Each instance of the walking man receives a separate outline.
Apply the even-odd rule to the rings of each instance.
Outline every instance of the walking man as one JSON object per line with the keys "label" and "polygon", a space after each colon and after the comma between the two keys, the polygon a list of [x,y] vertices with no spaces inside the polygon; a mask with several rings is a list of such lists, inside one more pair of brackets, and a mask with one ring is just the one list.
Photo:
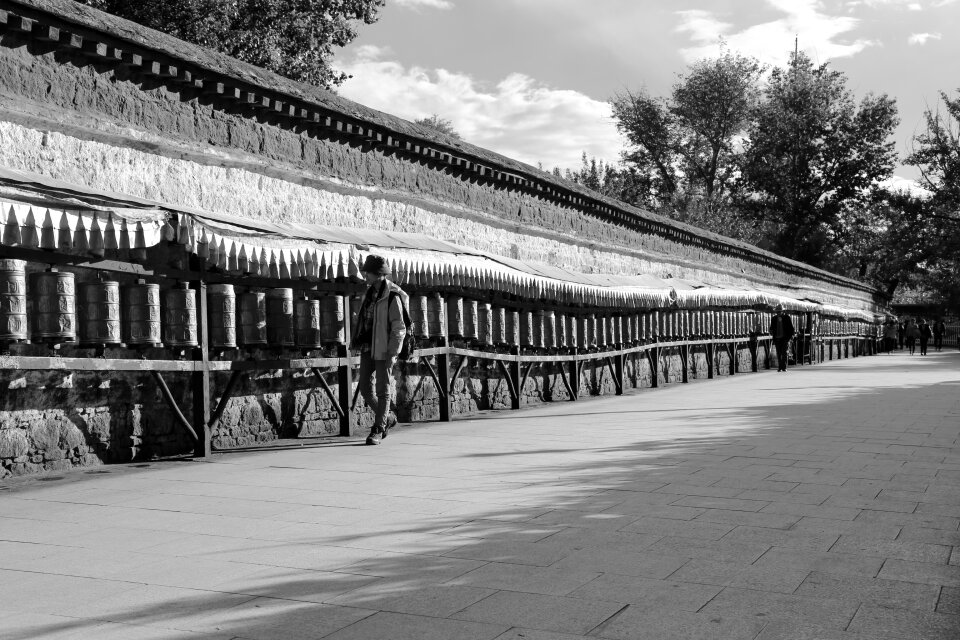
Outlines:
{"label": "walking man", "polygon": [[946,330],[945,324],[942,318],[939,318],[934,324],[932,329],[933,333],[935,350],[939,352],[942,350],[943,340]]}
{"label": "walking man", "polygon": [[787,371],[788,346],[790,341],[795,333],[791,318],[784,312],[784,308],[782,304],[777,304],[771,322],[770,329],[777,355],[778,371]]}
{"label": "walking man", "polygon": [[930,327],[925,320],[921,318],[918,326],[919,336],[920,352],[921,356],[927,356],[928,341],[932,336],[932,332]]}
{"label": "walking man", "polygon": [[[367,406],[375,411],[375,420],[365,444],[378,445],[396,423],[396,418],[390,411],[394,384],[393,369],[405,338],[404,309],[408,303],[408,295],[398,286],[386,278],[389,270],[384,257],[368,255],[361,269],[368,288],[360,307],[351,346],[360,352],[359,390]],[[377,384],[374,390],[374,376]]]}

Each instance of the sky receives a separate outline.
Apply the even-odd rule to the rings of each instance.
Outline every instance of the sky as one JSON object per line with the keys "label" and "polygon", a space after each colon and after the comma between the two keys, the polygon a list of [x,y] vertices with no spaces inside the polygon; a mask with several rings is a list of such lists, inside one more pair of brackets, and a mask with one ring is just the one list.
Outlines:
{"label": "sky", "polygon": [[[797,38],[801,49],[817,61],[845,73],[854,95],[887,94],[897,99],[901,121],[893,140],[901,157],[909,153],[912,137],[923,129],[925,108],[936,107],[939,91],[960,91],[960,0],[388,0],[377,24],[361,26],[357,39],[338,53],[334,66],[354,76],[338,90],[342,96],[410,120],[435,114],[449,120],[466,141],[533,165],[542,164],[546,169],[579,167],[581,153],[616,162],[624,145],[611,117],[608,101],[617,91],[645,89],[654,95],[668,96],[677,76],[693,61],[718,54],[722,41],[733,51],[753,56],[769,65],[784,66]],[[894,182],[907,186],[917,175],[915,168],[899,166]]]}

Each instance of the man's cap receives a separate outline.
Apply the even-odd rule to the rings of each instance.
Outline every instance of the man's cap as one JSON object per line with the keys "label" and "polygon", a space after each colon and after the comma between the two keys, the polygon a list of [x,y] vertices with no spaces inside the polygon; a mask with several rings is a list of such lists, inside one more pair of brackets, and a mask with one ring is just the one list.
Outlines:
{"label": "man's cap", "polygon": [[376,275],[387,275],[391,272],[386,261],[383,257],[371,254],[366,257],[360,271],[366,273],[370,273]]}

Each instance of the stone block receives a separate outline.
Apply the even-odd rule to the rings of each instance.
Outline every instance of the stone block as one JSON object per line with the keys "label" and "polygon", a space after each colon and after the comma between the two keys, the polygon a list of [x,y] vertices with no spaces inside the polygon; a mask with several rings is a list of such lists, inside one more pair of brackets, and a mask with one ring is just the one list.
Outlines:
{"label": "stone block", "polygon": [[0,431],[0,458],[8,458],[13,459],[22,456],[28,452],[29,448],[28,438],[24,430],[15,428],[2,428]]}

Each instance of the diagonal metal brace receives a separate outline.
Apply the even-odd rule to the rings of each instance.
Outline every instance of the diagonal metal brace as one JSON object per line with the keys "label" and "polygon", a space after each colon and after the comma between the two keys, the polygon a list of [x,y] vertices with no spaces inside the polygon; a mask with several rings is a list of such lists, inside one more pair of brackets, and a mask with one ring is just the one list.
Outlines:
{"label": "diagonal metal brace", "polygon": [[455,370],[449,381],[450,387],[447,394],[452,394],[455,382],[458,377],[464,368],[468,360],[468,356],[463,356],[458,366]]}
{"label": "diagonal metal brace", "polygon": [[311,370],[320,383],[321,387],[325,392],[332,405],[340,418],[345,418],[345,413],[339,402],[337,395],[332,390],[324,378],[321,371],[316,367],[312,367]]}
{"label": "diagonal metal brace", "polygon": [[186,430],[194,442],[200,441],[197,434],[190,423],[183,414],[172,395],[166,383],[158,371],[151,371],[152,375],[161,391],[162,395],[169,406],[180,425]]}
{"label": "diagonal metal brace", "polygon": [[242,372],[234,369],[215,410],[208,423],[209,428],[213,428],[220,419],[225,408],[232,395],[233,390]]}
{"label": "diagonal metal brace", "polygon": [[507,382],[510,395],[513,400],[518,400],[518,393],[511,375],[510,374],[504,361],[500,360],[496,360],[504,376],[504,378]]}
{"label": "diagonal metal brace", "polygon": [[430,363],[429,359],[425,357],[421,357],[420,359],[428,368],[428,370],[434,382],[439,395],[444,400],[447,396],[447,391],[443,387],[445,386],[440,381],[436,371],[432,364]]}

